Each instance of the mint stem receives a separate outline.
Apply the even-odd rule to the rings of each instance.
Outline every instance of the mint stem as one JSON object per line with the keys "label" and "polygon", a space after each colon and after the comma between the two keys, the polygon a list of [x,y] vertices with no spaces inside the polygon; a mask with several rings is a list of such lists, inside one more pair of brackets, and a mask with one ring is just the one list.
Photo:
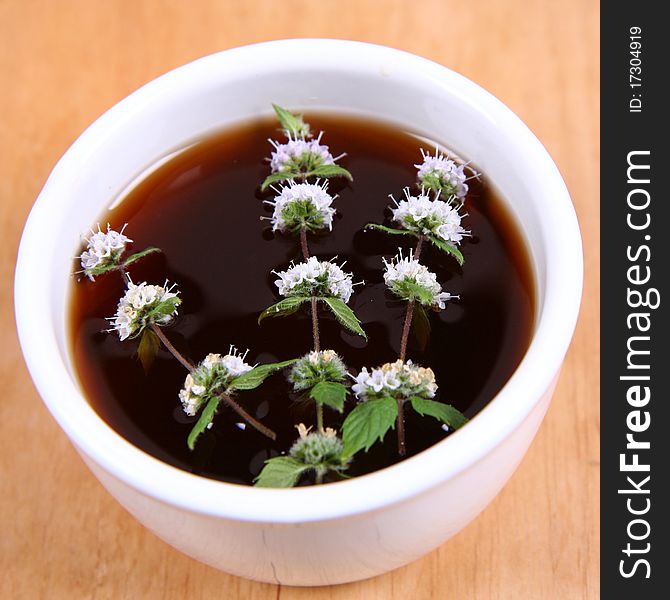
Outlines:
{"label": "mint stem", "polygon": [[[411,329],[412,322],[415,305],[415,300],[410,300],[408,303],[404,321],[400,348],[399,359],[404,362],[406,358],[408,340]],[[404,420],[404,412],[403,408],[404,400],[398,399],[397,431],[398,445],[398,454],[403,457],[406,452],[405,443]],[[423,244],[425,239],[425,235],[419,235],[416,247],[414,253],[414,259],[418,261],[421,255]]]}
{"label": "mint stem", "polygon": [[[316,296],[312,295],[311,300],[311,313],[312,327],[314,346],[314,351],[319,352],[320,350],[320,335],[318,319],[318,308]],[[307,261],[310,257],[307,239],[307,232],[305,227],[300,228],[300,244],[304,260]],[[321,404],[317,402],[316,405],[316,414],[317,428],[319,432],[323,432],[323,408]]]}
{"label": "mint stem", "polygon": [[306,228],[302,227],[300,230],[300,243],[303,256],[304,260],[306,261],[310,258],[307,240],[307,235]]}
{"label": "mint stem", "polygon": [[218,395],[224,402],[247,422],[259,432],[272,440],[276,440],[276,436],[275,432],[265,426],[253,417],[229,395],[225,393],[222,393]]}
{"label": "mint stem", "polygon": [[405,439],[404,414],[404,405],[405,399],[399,398],[397,401],[398,412],[396,420],[397,435],[398,445],[398,454],[403,457],[406,453]]}
{"label": "mint stem", "polygon": [[151,324],[150,328],[156,335],[169,352],[191,373],[194,369],[194,365],[179,352],[172,344],[159,327],[155,324]]}
{"label": "mint stem", "polygon": [[[405,360],[408,340],[411,328],[415,302],[414,300],[409,300],[407,308],[402,333],[399,358],[403,361]],[[414,254],[414,259],[418,261],[421,255],[423,245],[425,236],[419,234],[417,245]]]}

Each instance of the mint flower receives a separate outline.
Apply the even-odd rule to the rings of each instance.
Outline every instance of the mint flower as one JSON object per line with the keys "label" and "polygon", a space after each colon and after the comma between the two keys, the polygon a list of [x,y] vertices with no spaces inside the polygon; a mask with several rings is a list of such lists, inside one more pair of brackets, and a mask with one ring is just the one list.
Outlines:
{"label": "mint flower", "polygon": [[346,469],[350,461],[343,459],[342,454],[343,446],[342,441],[338,438],[335,430],[327,428],[322,432],[310,433],[310,430],[302,423],[297,426],[300,437],[289,450],[289,456],[306,466],[315,470],[318,479],[322,478],[327,472],[332,470],[340,472]]}
{"label": "mint flower", "polygon": [[310,389],[322,382],[341,382],[346,379],[347,371],[342,359],[332,350],[326,350],[322,351],[312,351],[300,358],[293,366],[289,374],[289,381],[293,384],[294,390],[298,391]]}
{"label": "mint flower", "polygon": [[319,261],[316,257],[312,256],[305,262],[293,265],[288,270],[274,273],[279,277],[275,282],[280,295],[287,297],[294,296],[309,296],[313,295],[326,298],[330,297],[341,299],[344,303],[348,302],[353,292],[352,275],[343,271],[341,267],[331,262],[325,261]]}
{"label": "mint flower", "polygon": [[329,152],[329,147],[320,143],[322,132],[316,139],[308,140],[298,137],[290,137],[286,143],[280,143],[273,140],[269,140],[274,148],[270,160],[271,169],[273,173],[285,172],[297,175],[306,175],[315,171],[320,167],[326,165],[333,165],[343,154],[336,158]]}
{"label": "mint flower", "polygon": [[98,224],[98,232],[91,231],[91,235],[85,239],[86,243],[86,250],[80,255],[80,262],[84,273],[90,280],[94,280],[94,276],[99,275],[110,269],[119,265],[120,259],[126,248],[126,244],[133,241],[122,234],[126,226],[125,224],[120,232],[111,229],[108,223],[107,228],[107,232],[103,232]]}
{"label": "mint flower", "polygon": [[331,207],[334,198],[327,191],[327,181],[322,184],[296,183],[290,179],[288,185],[282,187],[279,194],[271,201],[265,201],[274,208],[272,220],[273,231],[279,230],[283,232],[297,233],[303,228],[309,231],[315,231],[325,229],[331,230],[335,209]]}
{"label": "mint flower", "polygon": [[461,226],[461,216],[456,208],[452,207],[449,203],[436,199],[431,199],[423,190],[417,197],[410,194],[409,188],[404,188],[405,199],[398,202],[391,196],[397,207],[392,209],[393,219],[405,229],[419,235],[435,236],[445,242],[452,244],[459,244],[463,238],[470,233]]}
{"label": "mint flower", "polygon": [[224,355],[209,353],[186,378],[183,387],[178,394],[185,413],[190,416],[195,416],[205,401],[220,392],[225,391],[229,383],[235,378],[253,369],[253,367],[245,362],[247,352],[240,354],[235,347],[231,346],[228,354]]}
{"label": "mint flower", "polygon": [[418,170],[418,181],[422,187],[446,198],[455,198],[462,201],[467,194],[469,187],[466,182],[467,178],[464,169],[464,165],[458,165],[454,160],[447,158],[436,149],[434,157],[421,149],[423,160],[421,164],[414,165]]}
{"label": "mint flower", "polygon": [[118,303],[116,315],[108,319],[113,323],[113,328],[108,331],[117,331],[120,340],[137,337],[144,329],[153,325],[164,325],[169,324],[177,313],[177,308],[181,302],[177,292],[172,292],[176,285],[168,286],[167,280],[163,286],[151,285],[144,282],[137,285],[130,281],[124,295]]}
{"label": "mint flower", "polygon": [[378,368],[374,368],[369,371],[365,366],[356,377],[352,390],[358,399],[364,401],[388,397],[399,399],[404,399],[415,397],[426,399],[434,398],[437,388],[434,372],[429,368],[424,368],[414,364],[411,360],[404,361],[398,360],[393,363],[387,363]]}
{"label": "mint flower", "polygon": [[408,257],[403,257],[401,250],[390,262],[383,258],[385,266],[384,280],[390,291],[403,300],[414,301],[437,310],[444,309],[447,301],[454,297],[450,293],[442,291],[442,287],[437,281],[436,275],[412,257],[411,250]]}

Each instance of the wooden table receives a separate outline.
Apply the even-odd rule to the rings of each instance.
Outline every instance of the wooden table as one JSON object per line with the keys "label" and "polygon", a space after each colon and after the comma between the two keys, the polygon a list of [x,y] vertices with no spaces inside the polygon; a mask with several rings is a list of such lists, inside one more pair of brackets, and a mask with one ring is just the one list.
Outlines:
{"label": "wooden table", "polygon": [[[0,599],[79,598],[141,599],[166,598],[406,600],[439,599],[587,599],[598,598],[598,451],[599,164],[598,3],[594,0],[480,0],[476,2],[353,0],[140,1],[0,0],[0,236],[4,249],[1,255],[0,320]],[[486,87],[520,115],[546,146],[560,167],[577,207],[585,241],[586,285],[580,322],[551,409],[525,461],[496,501],[471,525],[442,548],[406,567],[367,582],[322,589],[284,588],[242,580],[201,565],[170,548],[137,523],[94,480],[42,404],[31,383],[18,348],[13,319],[12,276],[20,233],[29,209],[55,162],[82,130],[102,112],[143,83],[180,64],[221,49],[269,39],[310,36],[358,39],[398,47],[443,63]]]}

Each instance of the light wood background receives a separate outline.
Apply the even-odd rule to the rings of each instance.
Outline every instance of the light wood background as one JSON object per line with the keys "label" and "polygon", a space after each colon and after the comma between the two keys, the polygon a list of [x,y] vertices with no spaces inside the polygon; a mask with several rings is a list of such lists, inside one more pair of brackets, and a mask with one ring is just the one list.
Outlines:
{"label": "light wood background", "polygon": [[[114,1],[0,0],[0,363],[0,597],[7,600],[53,598],[140,599],[171,598],[391,600],[458,599],[592,599],[598,597],[599,336],[598,321],[599,14],[597,0],[433,0],[300,0]],[[580,322],[549,414],[525,461],[499,497],[476,521],[446,545],[415,563],[374,580],[332,588],[300,589],[253,583],[221,573],[187,558],[156,538],[122,510],[92,477],[47,412],[32,385],[18,348],[13,317],[12,281],[16,251],[23,223],[51,168],[77,135],[107,108],[150,79],[189,60],[229,47],[269,39],[310,36],[358,39],[398,47],[432,59],[457,70],[490,90],[522,117],[555,157],[575,201],[585,242],[586,284]]]}

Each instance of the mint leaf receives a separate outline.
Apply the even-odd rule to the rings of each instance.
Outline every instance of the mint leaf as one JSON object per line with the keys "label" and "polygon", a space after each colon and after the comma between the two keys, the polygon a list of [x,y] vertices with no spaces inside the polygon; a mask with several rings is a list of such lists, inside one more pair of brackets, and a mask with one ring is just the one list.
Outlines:
{"label": "mint leaf", "polygon": [[369,223],[365,225],[365,229],[375,229],[393,235],[415,235],[414,233],[407,230],[397,229],[392,228],[378,224],[373,223]]}
{"label": "mint leaf", "polygon": [[207,427],[212,421],[215,415],[220,399],[218,396],[213,396],[208,402],[201,414],[200,417],[189,434],[187,441],[188,446],[190,450],[194,449],[196,441],[200,434],[204,432]]}
{"label": "mint leaf", "polygon": [[123,267],[126,267],[138,261],[148,255],[154,253],[161,252],[160,248],[153,247],[149,247],[144,250],[133,254],[127,258],[123,264]]}
{"label": "mint leaf", "polygon": [[453,256],[461,267],[464,263],[464,258],[462,254],[458,248],[433,235],[429,235],[428,238],[431,243],[439,249],[444,252]]}
{"label": "mint leaf", "polygon": [[327,178],[342,176],[351,181],[353,181],[353,177],[349,171],[338,165],[334,164],[324,164],[311,171],[306,175],[307,177],[311,176]]}
{"label": "mint leaf", "polygon": [[320,404],[329,406],[341,413],[343,410],[344,402],[348,392],[346,386],[341,383],[327,381],[323,381],[316,384],[310,391],[310,397]]}
{"label": "mint leaf", "polygon": [[87,270],[84,270],[86,274],[94,277],[110,272],[119,270],[119,265],[114,262],[109,264],[101,264]]}
{"label": "mint leaf", "polygon": [[423,351],[427,346],[431,331],[431,327],[428,315],[424,307],[420,304],[415,304],[414,308],[412,324],[411,330],[417,341],[420,350]]}
{"label": "mint leaf", "polygon": [[389,429],[394,427],[398,412],[397,401],[389,396],[381,399],[370,400],[360,404],[346,417],[342,427],[343,443],[344,443],[343,458],[349,458],[362,449],[366,451],[378,440],[382,440]]}
{"label": "mint leaf", "polygon": [[298,359],[293,359],[276,363],[270,363],[257,366],[251,370],[239,376],[232,380],[227,389],[230,391],[239,390],[249,390],[254,389],[261,385],[270,375],[294,363]]}
{"label": "mint leaf", "polygon": [[271,184],[289,180],[295,178],[298,174],[285,171],[281,171],[283,172],[278,172],[268,175],[261,185],[261,191],[265,191]]}
{"label": "mint leaf", "polygon": [[145,328],[142,332],[137,352],[145,373],[148,373],[160,347],[160,341],[154,332],[150,328]]}
{"label": "mint leaf", "polygon": [[175,311],[182,301],[179,297],[175,296],[161,302],[154,307],[149,313],[150,316],[167,315],[172,315]]}
{"label": "mint leaf", "polygon": [[307,137],[309,134],[309,125],[305,123],[301,115],[295,115],[286,109],[273,103],[272,106],[282,127],[286,133],[295,137]]}
{"label": "mint leaf", "polygon": [[260,324],[262,320],[268,317],[276,317],[289,315],[295,313],[302,304],[311,300],[311,297],[301,296],[292,296],[284,299],[264,310],[260,315],[257,322]]}
{"label": "mint leaf", "polygon": [[409,279],[403,279],[392,284],[392,291],[397,295],[406,300],[414,300],[423,305],[430,306],[434,304],[434,297],[432,292],[426,288]]}
{"label": "mint leaf", "polygon": [[443,403],[414,396],[410,399],[412,407],[419,415],[423,416],[427,415],[433,417],[455,429],[459,428],[466,423],[468,419],[459,411],[452,406]]}
{"label": "mint leaf", "polygon": [[254,483],[256,487],[277,488],[287,488],[295,486],[303,472],[311,468],[296,459],[286,456],[279,456],[267,460],[264,467],[256,479]]}
{"label": "mint leaf", "polygon": [[318,298],[325,302],[331,310],[340,324],[346,329],[363,337],[367,340],[367,336],[361,326],[360,322],[351,309],[339,298],[323,297]]}

